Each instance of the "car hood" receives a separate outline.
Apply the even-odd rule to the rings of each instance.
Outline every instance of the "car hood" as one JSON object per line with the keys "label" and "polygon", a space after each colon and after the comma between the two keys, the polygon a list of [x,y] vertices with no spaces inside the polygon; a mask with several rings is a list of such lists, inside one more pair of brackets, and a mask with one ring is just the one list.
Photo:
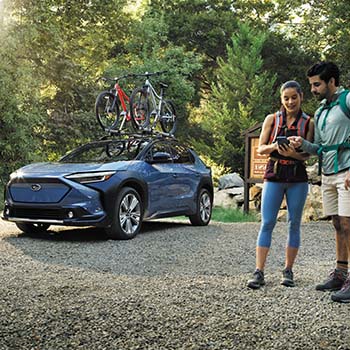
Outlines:
{"label": "car hood", "polygon": [[74,173],[86,172],[115,171],[122,171],[127,169],[130,163],[131,162],[125,161],[118,161],[120,162],[100,163],[55,163],[51,162],[41,163],[36,163],[25,166],[17,170],[16,173],[25,176],[61,176]]}

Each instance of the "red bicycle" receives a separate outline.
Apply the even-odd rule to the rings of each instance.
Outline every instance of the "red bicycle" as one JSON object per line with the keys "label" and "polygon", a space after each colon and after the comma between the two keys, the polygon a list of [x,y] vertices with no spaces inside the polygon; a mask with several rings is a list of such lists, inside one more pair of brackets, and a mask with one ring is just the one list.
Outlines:
{"label": "red bicycle", "polygon": [[111,89],[102,92],[97,96],[95,104],[95,111],[97,120],[104,131],[111,132],[116,131],[121,133],[123,129],[127,129],[129,125],[133,131],[137,131],[141,129],[146,119],[146,113],[143,115],[139,114],[135,117],[131,115],[128,107],[129,105],[129,97],[119,85],[119,80],[134,76],[132,73],[114,78],[108,78],[104,77],[100,80],[115,82]]}

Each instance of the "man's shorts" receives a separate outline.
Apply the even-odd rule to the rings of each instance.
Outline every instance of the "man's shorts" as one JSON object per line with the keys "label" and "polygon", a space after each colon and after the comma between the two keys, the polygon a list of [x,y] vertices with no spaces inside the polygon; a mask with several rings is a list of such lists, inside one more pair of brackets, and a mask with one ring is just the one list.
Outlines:
{"label": "man's shorts", "polygon": [[322,175],[322,185],[323,211],[326,216],[338,215],[350,217],[350,189],[346,190],[344,186],[345,177],[348,171],[342,171],[340,173],[328,176]]}

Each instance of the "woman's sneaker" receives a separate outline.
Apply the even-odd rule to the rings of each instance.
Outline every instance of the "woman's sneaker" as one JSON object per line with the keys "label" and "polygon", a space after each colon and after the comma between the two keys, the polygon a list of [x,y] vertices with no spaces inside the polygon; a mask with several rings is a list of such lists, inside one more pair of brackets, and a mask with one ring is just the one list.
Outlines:
{"label": "woman's sneaker", "polygon": [[257,268],[253,274],[253,279],[249,280],[247,286],[252,289],[259,289],[260,287],[265,285],[264,276],[264,272],[258,269]]}
{"label": "woman's sneaker", "polygon": [[293,278],[293,273],[291,269],[287,268],[282,271],[283,276],[281,284],[288,287],[294,287],[295,285]]}

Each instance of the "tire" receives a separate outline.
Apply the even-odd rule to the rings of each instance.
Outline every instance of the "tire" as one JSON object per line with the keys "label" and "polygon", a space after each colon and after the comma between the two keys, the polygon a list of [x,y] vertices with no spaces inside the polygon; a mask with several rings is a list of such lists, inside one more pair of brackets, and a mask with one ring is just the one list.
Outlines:
{"label": "tire", "polygon": [[136,88],[132,93],[130,99],[130,111],[131,119],[135,130],[141,130],[145,128],[149,125],[149,116],[150,106],[149,99],[147,93],[144,89],[140,88]]}
{"label": "tire", "polygon": [[164,101],[161,108],[160,120],[160,124],[162,129],[165,133],[174,134],[176,130],[176,121],[177,123],[176,117],[176,113],[174,105],[171,101]]}
{"label": "tire", "polygon": [[190,221],[192,225],[197,226],[205,226],[209,224],[211,218],[212,210],[212,198],[208,190],[204,188],[202,188],[199,193],[199,195],[197,201],[197,210],[196,214],[189,216]]}
{"label": "tire", "polygon": [[105,229],[107,236],[112,239],[125,240],[131,239],[135,237],[139,232],[141,228],[142,222],[143,205],[142,204],[141,198],[138,192],[132,188],[128,187],[121,188],[121,190],[116,199],[114,217],[111,227]]}
{"label": "tire", "polygon": [[119,99],[109,91],[104,91],[99,94],[96,100],[95,105],[95,112],[98,122],[104,131],[113,129],[117,129],[118,125],[120,122],[119,117],[120,111],[120,107],[118,104]]}
{"label": "tire", "polygon": [[29,234],[36,234],[45,233],[51,225],[44,223],[36,223],[38,224],[30,223],[16,223],[16,226],[23,232]]}

